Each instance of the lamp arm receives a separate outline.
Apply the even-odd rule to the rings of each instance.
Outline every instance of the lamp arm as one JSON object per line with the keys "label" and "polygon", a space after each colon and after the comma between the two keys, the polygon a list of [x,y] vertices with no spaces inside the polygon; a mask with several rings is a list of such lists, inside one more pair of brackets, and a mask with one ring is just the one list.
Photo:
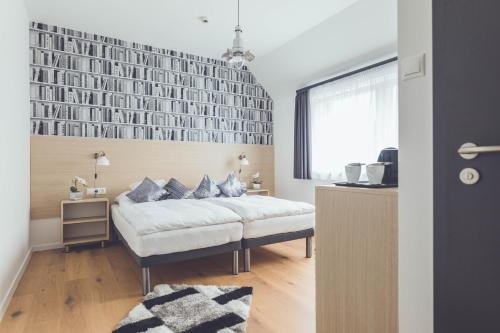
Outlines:
{"label": "lamp arm", "polygon": [[96,181],[98,177],[97,170],[97,159],[95,160],[94,171],[94,179],[93,183],[94,191],[94,197],[98,196],[97,195]]}
{"label": "lamp arm", "polygon": [[241,165],[243,159],[246,159],[246,154],[247,153],[243,152],[238,156],[238,158],[240,162],[238,174],[238,180],[241,181],[242,165],[242,163]]}
{"label": "lamp arm", "polygon": [[97,160],[95,161],[94,170],[94,177],[93,186],[95,189],[96,185],[96,181],[98,176],[97,173]]}

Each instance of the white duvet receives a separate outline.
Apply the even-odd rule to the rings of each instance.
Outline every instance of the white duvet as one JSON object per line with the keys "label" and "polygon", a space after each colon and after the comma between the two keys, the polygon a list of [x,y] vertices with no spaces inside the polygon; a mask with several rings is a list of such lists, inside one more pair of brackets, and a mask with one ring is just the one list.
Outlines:
{"label": "white duvet", "polygon": [[307,203],[291,201],[268,196],[247,196],[227,198],[212,198],[200,200],[193,199],[167,200],[143,203],[135,203],[125,196],[129,192],[124,192],[115,199],[119,206],[120,211],[130,225],[134,228],[138,235],[145,235],[165,231],[237,222],[246,222],[278,217],[308,214],[315,212],[315,207]]}
{"label": "white duvet", "polygon": [[144,235],[158,232],[228,223],[242,221],[241,217],[231,210],[225,207],[219,205],[215,205],[205,200],[186,199],[182,200],[167,200],[143,203],[126,203],[126,198],[121,200],[117,200],[120,204],[120,211],[126,219],[128,223],[132,225],[138,235]]}
{"label": "white duvet", "polygon": [[312,204],[281,199],[269,196],[244,196],[242,197],[220,198],[213,198],[202,200],[203,201],[208,201],[218,206],[228,208],[240,216],[243,221],[246,222],[270,218],[297,215],[307,214],[315,212],[315,208]]}

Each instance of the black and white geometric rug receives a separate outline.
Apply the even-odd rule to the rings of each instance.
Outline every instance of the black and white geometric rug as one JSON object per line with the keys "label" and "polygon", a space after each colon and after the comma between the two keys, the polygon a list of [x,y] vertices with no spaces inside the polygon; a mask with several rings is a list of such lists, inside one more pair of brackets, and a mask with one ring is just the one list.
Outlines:
{"label": "black and white geometric rug", "polygon": [[252,299],[252,287],[187,285],[170,285],[164,284],[155,286],[153,291],[146,295],[143,302],[133,308],[125,319],[121,321],[113,333],[136,333],[140,332],[155,333],[244,333]]}

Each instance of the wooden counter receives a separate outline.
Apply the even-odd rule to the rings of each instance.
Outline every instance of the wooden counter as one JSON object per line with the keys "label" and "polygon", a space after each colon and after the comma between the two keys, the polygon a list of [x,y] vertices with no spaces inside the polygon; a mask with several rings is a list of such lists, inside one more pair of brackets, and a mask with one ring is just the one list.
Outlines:
{"label": "wooden counter", "polygon": [[369,189],[331,186],[316,186],[316,321],[317,333],[396,333],[398,329],[398,291],[397,269],[398,255],[397,189]]}

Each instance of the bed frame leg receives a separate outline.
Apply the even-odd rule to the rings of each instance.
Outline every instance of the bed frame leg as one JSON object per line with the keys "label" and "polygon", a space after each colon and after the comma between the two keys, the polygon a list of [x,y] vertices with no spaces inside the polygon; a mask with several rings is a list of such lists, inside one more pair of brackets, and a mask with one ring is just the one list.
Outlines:
{"label": "bed frame leg", "polygon": [[150,272],[149,267],[143,267],[142,270],[142,280],[143,294],[144,296],[150,292],[151,291],[150,278]]}
{"label": "bed frame leg", "polygon": [[237,250],[233,251],[233,266],[232,271],[233,269],[233,275],[238,275],[239,273],[239,252],[240,251]]}
{"label": "bed frame leg", "polygon": [[312,245],[312,236],[308,236],[310,237],[306,237],[306,257],[308,258],[312,258],[312,254],[313,250]]}
{"label": "bed frame leg", "polygon": [[251,268],[251,255],[250,248],[246,248],[245,250],[244,248],[244,271],[246,272],[250,272]]}

